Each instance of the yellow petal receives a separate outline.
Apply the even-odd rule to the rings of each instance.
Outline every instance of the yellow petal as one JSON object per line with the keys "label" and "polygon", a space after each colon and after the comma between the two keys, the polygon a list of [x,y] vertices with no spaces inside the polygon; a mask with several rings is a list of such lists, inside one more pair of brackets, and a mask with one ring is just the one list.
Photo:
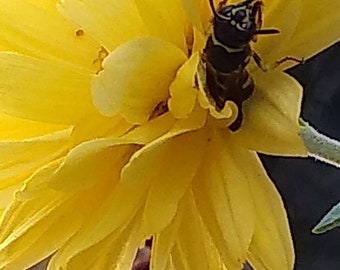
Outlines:
{"label": "yellow petal", "polygon": [[2,218],[0,230],[1,234],[0,239],[0,267],[6,266],[10,269],[25,269],[30,266],[55,252],[58,249],[78,230],[85,220],[90,219],[93,210],[98,209],[100,205],[110,192],[112,187],[109,182],[97,186],[89,190],[70,196],[70,193],[66,193],[48,189],[46,186],[37,193],[34,193],[34,189],[46,182],[55,170],[59,162],[54,162],[39,171],[28,180],[24,189],[17,193],[16,199],[7,210]]}
{"label": "yellow petal", "polygon": [[129,132],[122,137],[122,139],[138,144],[147,144],[166,133],[174,126],[176,119],[170,113],[166,113],[153,119],[142,125],[134,128]]}
{"label": "yellow petal", "polygon": [[200,4],[201,0],[181,0],[183,4],[184,9],[189,19],[189,20],[192,24],[194,26],[202,32],[203,32],[203,28],[201,20],[200,11]]}
{"label": "yellow petal", "polygon": [[63,124],[72,124],[85,115],[90,114],[95,112],[91,97],[90,88],[90,82],[93,76],[81,69],[73,68],[67,65],[45,60],[41,60],[13,53],[0,53],[0,74],[2,79],[0,81],[0,112],[27,119],[45,122]]}
{"label": "yellow petal", "polygon": [[63,190],[69,192],[78,191],[92,186],[101,181],[112,181],[118,177],[119,177],[120,170],[127,161],[135,149],[135,146],[131,145],[127,145],[127,142],[117,139],[98,139],[86,142],[85,142],[71,150],[67,155],[65,160],[49,180],[49,185],[55,189]]}
{"label": "yellow petal", "polygon": [[64,160],[64,156],[54,160],[42,166],[35,171],[30,177],[26,178],[23,186],[20,190],[15,193],[15,198],[20,201],[30,200],[37,197],[47,189],[50,189],[48,185],[51,177],[60,166]]}
{"label": "yellow petal", "polygon": [[226,133],[218,130],[212,130],[205,157],[200,169],[197,173],[193,186],[193,189],[196,203],[203,220],[224,262],[228,269],[240,269],[246,258],[247,253],[254,230],[255,222],[254,209],[247,179],[243,172],[247,169],[243,165],[252,166],[248,163],[244,163],[239,154],[240,149],[231,142]]}
{"label": "yellow petal", "polygon": [[202,52],[205,46],[206,40],[206,38],[205,34],[201,33],[197,28],[194,28],[193,31],[194,38],[193,47],[193,52],[203,53]]}
{"label": "yellow petal", "polygon": [[302,88],[295,80],[288,75],[278,71],[271,71],[265,72],[259,71],[254,74],[254,78],[256,87],[252,96],[243,105],[244,118],[240,129],[236,132],[232,134],[232,139],[245,147],[262,153],[278,155],[293,156],[304,156],[307,154],[303,143],[299,135],[299,129],[298,120],[300,113],[302,94]]}
{"label": "yellow petal", "polygon": [[[57,164],[61,164],[55,161],[48,164],[34,174],[26,182],[20,190],[16,192],[15,197],[13,201],[11,206],[7,208],[4,214],[1,218],[0,231],[0,238],[2,240],[10,235],[15,228],[17,226],[21,224],[21,221],[29,220],[29,218],[34,212],[39,210],[37,209],[41,206],[36,198],[40,197],[44,197],[46,192],[49,194],[53,193],[59,195],[52,198],[51,202],[57,202],[54,207],[58,207],[60,204],[60,202],[65,200],[65,196],[63,194],[52,191],[44,191],[34,197],[30,197],[28,201],[32,199],[36,199],[36,201],[32,203],[32,207],[29,206],[27,211],[26,207],[26,203],[21,203],[26,200],[24,193],[30,192],[31,186],[37,186],[37,183],[41,183],[43,179],[46,180],[48,175],[52,173],[55,169]],[[51,205],[41,209],[46,209],[50,206],[52,210],[54,209]],[[27,226],[34,226],[34,221],[32,224]],[[9,222],[10,219],[13,222]]]}
{"label": "yellow petal", "polygon": [[125,121],[125,120],[122,116],[118,115],[111,117],[106,117],[99,113],[88,115],[86,116],[79,121],[76,126],[73,127],[72,134],[72,138],[71,138],[73,145],[77,145],[83,142],[92,140],[94,138],[112,137],[116,138],[121,136],[131,129],[133,126]]}
{"label": "yellow petal", "polygon": [[[200,1],[200,8],[201,18],[203,29],[205,32],[206,33],[211,31],[213,14],[212,15],[212,10],[211,8],[208,0],[194,0],[196,1]],[[218,4],[222,2],[221,0],[213,0],[215,8],[215,10],[218,6]]]}
{"label": "yellow petal", "polygon": [[58,7],[61,13],[72,21],[78,24],[108,50],[111,51],[121,44],[131,39],[147,34],[147,32],[139,14],[134,0],[60,0]]}
{"label": "yellow petal", "polygon": [[182,269],[186,269],[185,260],[185,258],[183,258],[183,254],[180,250],[177,244],[173,247],[173,249],[172,251],[170,263],[171,267],[170,269],[178,270]]}
{"label": "yellow petal", "polygon": [[8,187],[19,183],[26,177],[39,167],[64,154],[68,148],[68,141],[70,134],[70,130],[64,130],[51,134],[26,140],[18,141],[4,141],[0,142],[0,162],[1,166],[0,177],[0,189],[4,189]]}
{"label": "yellow petal", "polygon": [[207,111],[203,109],[197,104],[196,104],[195,108],[189,116],[189,117],[185,119],[181,119],[177,120],[169,132],[165,135],[164,140],[166,136],[166,138],[170,138],[183,133],[194,130],[197,130],[201,128],[206,124],[207,118]]}
{"label": "yellow petal", "polygon": [[[67,198],[52,192],[46,192],[35,199],[23,202],[19,201],[15,201],[9,210],[5,213],[1,223],[0,265],[1,269],[26,269],[48,256],[63,244],[79,228],[80,222],[79,216],[77,212],[68,212],[68,205],[60,206]],[[68,218],[72,215],[72,219]]]}
{"label": "yellow petal", "polygon": [[181,0],[169,0],[165,2],[157,0],[135,0],[136,4],[141,17],[150,32],[151,35],[158,37],[161,39],[166,40],[172,43],[179,48],[186,54],[187,50],[185,35],[186,29],[186,21],[185,14],[183,8],[181,4]]}
{"label": "yellow petal", "polygon": [[248,177],[255,208],[256,216],[256,223],[254,235],[249,250],[248,259],[253,266],[257,269],[273,270],[272,269],[292,270],[294,265],[294,250],[285,209],[281,198],[273,184],[266,174],[266,173],[255,153],[240,156],[244,164],[253,164],[244,171]]}
{"label": "yellow petal", "polygon": [[186,61],[178,71],[175,78],[170,87],[170,98],[168,102],[169,109],[175,118],[187,118],[194,108],[196,102],[196,98],[198,91],[195,84],[195,75],[197,70],[197,66],[199,61],[199,57],[198,53],[195,53]]}
{"label": "yellow petal", "polygon": [[8,141],[9,140],[18,140],[41,136],[46,134],[53,133],[57,131],[67,129],[67,126],[63,125],[56,125],[48,123],[39,122],[23,119],[22,119],[4,114],[0,114],[0,139]]}
{"label": "yellow petal", "polygon": [[[119,182],[117,177],[114,176],[109,179],[114,183],[104,186],[108,195],[106,195],[102,190],[102,198],[99,198],[100,206],[93,202],[96,207],[91,215],[87,217],[87,221],[74,237],[59,251],[54,259],[54,264],[60,266],[66,265],[69,259],[78,255],[99,243],[114,233],[117,237],[127,225],[131,222],[143,203],[142,198],[144,199],[148,185],[143,181],[138,181],[139,179],[133,184]],[[91,206],[92,202],[84,204]]]}
{"label": "yellow petal", "polygon": [[151,265],[151,269],[160,270],[168,270],[168,266],[172,249],[176,242],[178,234],[178,231],[182,221],[183,213],[182,209],[179,209],[176,215],[169,225],[165,229],[153,236],[152,253],[150,265]]}
{"label": "yellow petal", "polygon": [[120,138],[128,141],[132,143],[141,144],[147,144],[158,138],[162,136],[162,140],[165,140],[189,131],[196,130],[201,128],[205,125],[207,116],[206,111],[198,106],[197,105],[187,119],[183,119],[177,120],[169,113],[164,114],[154,119],[153,119],[142,125],[137,127],[130,132]]}
{"label": "yellow petal", "polygon": [[[307,55],[300,55],[293,51],[289,52],[292,54],[287,55],[283,52],[292,42],[292,37],[299,22],[302,10],[302,0],[290,1],[274,1],[266,0],[264,4],[263,13],[263,29],[270,28],[278,29],[280,32],[279,34],[264,36],[258,36],[258,41],[252,44],[253,49],[258,53],[264,62],[270,65],[285,56],[303,57]],[[293,62],[289,62],[289,64],[297,64]],[[306,50],[305,46],[302,50]],[[258,69],[254,64],[255,68]]]}
{"label": "yellow petal", "polygon": [[[0,209],[2,210],[9,206],[12,201],[14,200],[14,196],[15,192],[21,188],[22,188],[23,182],[23,178],[19,179],[19,180],[14,182],[14,184],[0,188]],[[0,215],[1,217],[1,212]]]}
{"label": "yellow petal", "polygon": [[[262,38],[261,43],[266,41],[266,45],[258,44],[258,47],[262,49],[263,45],[270,51],[270,60],[274,61],[286,56],[289,56],[309,58],[325,49],[339,40],[340,34],[339,27],[335,27],[340,24],[340,18],[338,12],[340,8],[340,2],[329,0],[324,1],[312,0],[299,0],[297,1],[268,1],[269,10],[265,9],[265,16],[264,20],[267,25],[279,29],[286,38],[280,41],[281,37],[276,38],[280,40],[276,45],[270,44],[269,40],[276,39],[275,37],[268,37],[268,41]],[[294,62],[289,62],[282,67],[287,68],[295,64]],[[276,2],[274,5],[269,2]],[[289,29],[286,28],[288,24]]]}
{"label": "yellow petal", "polygon": [[336,26],[340,24],[340,19],[338,11],[340,8],[340,2],[337,1],[325,0],[321,2],[316,0],[303,0],[301,6],[301,16],[298,21],[296,29],[291,38],[291,41],[284,51],[284,55],[294,55],[298,57],[304,56],[302,57],[308,58],[318,53],[338,41],[340,37],[340,29]]}
{"label": "yellow petal", "polygon": [[209,236],[207,231],[203,224],[200,216],[196,208],[192,195],[188,192],[183,200],[185,205],[183,211],[183,216],[180,228],[178,229],[177,242],[178,250],[186,266],[186,269],[200,269],[215,270],[222,269],[223,265],[219,255]]}
{"label": "yellow petal", "polygon": [[142,37],[123,44],[105,59],[104,64],[104,70],[94,81],[92,90],[93,94],[94,102],[99,111],[105,115],[112,116],[118,112],[122,114],[129,122],[138,124],[146,122],[154,108],[162,101],[167,100],[169,93],[169,87],[178,69],[186,59],[186,57],[183,52],[171,44],[165,41],[151,37]]}
{"label": "yellow petal", "polygon": [[48,270],[67,269],[72,269],[111,270],[119,269],[126,270],[130,270],[131,268],[134,257],[139,244],[139,224],[134,218],[125,229],[116,233],[113,233],[98,243],[73,257],[65,258],[65,263],[60,265],[60,255],[64,252],[62,247],[51,260],[48,266]]}
{"label": "yellow petal", "polygon": [[211,25],[212,14],[207,0],[182,0],[184,8],[189,20],[192,24],[191,29],[193,38],[192,47],[192,51],[193,53],[197,52],[201,54],[205,46],[207,34]]}
{"label": "yellow petal", "polygon": [[1,1],[0,20],[0,27],[1,31],[0,42],[0,50],[19,52],[26,55],[45,59],[63,61],[91,70],[97,69],[93,62],[96,57],[97,53],[101,45],[87,35],[77,36],[76,32],[79,27],[66,21],[64,17],[56,10],[55,1],[34,0],[34,1],[17,0],[15,1]]}
{"label": "yellow petal", "polygon": [[136,182],[142,182],[149,183],[148,195],[145,204],[143,219],[143,232],[145,237],[158,232],[167,226],[176,213],[178,202],[188,187],[201,161],[205,149],[206,135],[202,130],[195,132],[190,132],[165,140],[162,137],[147,145],[133,155],[129,163],[124,169],[122,173],[122,182],[132,184]]}

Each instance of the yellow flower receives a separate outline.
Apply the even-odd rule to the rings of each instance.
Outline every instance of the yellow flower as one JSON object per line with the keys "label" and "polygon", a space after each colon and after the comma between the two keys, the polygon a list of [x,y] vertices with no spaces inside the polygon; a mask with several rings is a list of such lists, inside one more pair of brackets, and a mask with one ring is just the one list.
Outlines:
{"label": "yellow flower", "polygon": [[[0,269],[24,269],[53,254],[48,269],[130,269],[136,251],[144,239],[153,236],[151,269],[240,269],[246,260],[257,269],[293,269],[294,253],[283,203],[257,157],[256,152],[278,155],[305,156],[305,149],[298,135],[298,120],[302,92],[299,83],[281,71],[285,66],[264,73],[253,64],[249,69],[256,85],[254,93],[244,104],[244,120],[238,132],[230,132],[228,128],[238,114],[233,102],[228,102],[224,110],[218,113],[204,93],[204,77],[196,76],[201,54],[209,31],[211,12],[207,0],[66,0],[58,2],[43,0],[1,1],[0,20],[0,99],[1,143],[0,198],[2,213],[0,228]],[[340,1],[268,1],[264,9],[264,25],[281,30],[279,35],[260,38],[252,47],[269,65],[284,56],[310,57],[339,39],[339,15]]]}

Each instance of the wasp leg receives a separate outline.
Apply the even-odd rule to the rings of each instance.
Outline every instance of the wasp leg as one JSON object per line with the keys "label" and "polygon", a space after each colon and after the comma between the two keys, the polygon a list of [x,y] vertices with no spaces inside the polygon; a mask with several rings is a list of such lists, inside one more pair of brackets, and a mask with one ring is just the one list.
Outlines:
{"label": "wasp leg", "polygon": [[278,67],[279,66],[288,61],[292,61],[297,63],[300,64],[304,64],[305,62],[304,58],[299,59],[294,57],[287,56],[281,59],[276,61],[275,64],[274,68]]}
{"label": "wasp leg", "polygon": [[255,62],[259,68],[261,68],[262,71],[266,72],[268,70],[265,64],[262,60],[260,56],[254,51],[252,51],[252,56]]}

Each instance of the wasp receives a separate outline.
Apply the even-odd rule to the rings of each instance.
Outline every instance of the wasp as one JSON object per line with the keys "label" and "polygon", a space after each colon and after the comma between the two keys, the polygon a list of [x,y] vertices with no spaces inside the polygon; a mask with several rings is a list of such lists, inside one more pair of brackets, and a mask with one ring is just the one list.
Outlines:
{"label": "wasp", "polygon": [[276,29],[261,29],[262,25],[262,11],[263,1],[246,0],[234,5],[226,5],[227,0],[220,3],[218,10],[215,9],[213,0],[208,0],[213,13],[213,30],[208,39],[204,51],[204,60],[206,64],[206,82],[209,94],[215,102],[216,110],[222,110],[228,100],[233,101],[238,107],[238,115],[236,119],[228,128],[232,131],[236,131],[241,127],[243,116],[242,107],[242,103],[250,97],[253,92],[255,87],[253,79],[245,68],[252,58],[261,69],[265,71],[265,66],[262,62],[260,56],[251,48],[250,41],[257,41],[257,35],[276,34],[280,31]]}

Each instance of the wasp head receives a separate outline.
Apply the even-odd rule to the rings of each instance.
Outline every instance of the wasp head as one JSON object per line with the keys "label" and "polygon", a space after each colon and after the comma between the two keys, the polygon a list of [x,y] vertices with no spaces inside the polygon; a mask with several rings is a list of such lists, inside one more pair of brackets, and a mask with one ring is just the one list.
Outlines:
{"label": "wasp head", "polygon": [[213,8],[214,16],[213,22],[215,38],[223,44],[228,46],[237,48],[240,47],[245,46],[253,39],[261,25],[261,8],[262,2],[260,1],[253,2],[253,0],[247,0],[237,4],[233,5],[229,5],[222,7],[216,12]]}

